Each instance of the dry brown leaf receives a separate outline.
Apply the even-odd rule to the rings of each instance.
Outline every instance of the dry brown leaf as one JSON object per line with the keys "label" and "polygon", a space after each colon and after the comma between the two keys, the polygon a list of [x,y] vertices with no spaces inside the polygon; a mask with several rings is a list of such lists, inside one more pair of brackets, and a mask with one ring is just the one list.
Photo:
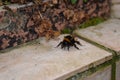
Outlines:
{"label": "dry brown leaf", "polygon": [[52,0],[53,5],[54,4],[58,4],[58,0]]}
{"label": "dry brown leaf", "polygon": [[9,46],[9,41],[11,40],[3,38],[2,41],[3,44],[1,46],[2,49],[4,49]]}
{"label": "dry brown leaf", "polygon": [[68,20],[73,17],[74,13],[74,12],[75,11],[71,10],[68,9],[63,12],[64,15],[67,19]]}

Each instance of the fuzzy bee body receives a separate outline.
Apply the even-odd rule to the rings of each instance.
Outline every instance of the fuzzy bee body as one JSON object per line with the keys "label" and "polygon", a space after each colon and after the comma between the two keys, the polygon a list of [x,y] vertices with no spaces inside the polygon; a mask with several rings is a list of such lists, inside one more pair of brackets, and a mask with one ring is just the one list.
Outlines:
{"label": "fuzzy bee body", "polygon": [[57,46],[58,48],[61,44],[61,49],[63,49],[67,48],[69,51],[69,48],[73,46],[77,49],[79,49],[76,45],[76,44],[81,45],[82,45],[79,41],[75,40],[75,39],[72,35],[68,35],[64,37],[63,41],[60,42]]}

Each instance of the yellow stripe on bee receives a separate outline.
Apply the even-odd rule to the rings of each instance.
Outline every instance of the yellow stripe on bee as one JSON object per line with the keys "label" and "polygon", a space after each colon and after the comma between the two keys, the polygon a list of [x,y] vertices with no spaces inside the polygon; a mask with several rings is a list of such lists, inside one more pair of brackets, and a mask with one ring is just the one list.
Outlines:
{"label": "yellow stripe on bee", "polygon": [[70,40],[66,38],[64,38],[65,41],[70,42]]}

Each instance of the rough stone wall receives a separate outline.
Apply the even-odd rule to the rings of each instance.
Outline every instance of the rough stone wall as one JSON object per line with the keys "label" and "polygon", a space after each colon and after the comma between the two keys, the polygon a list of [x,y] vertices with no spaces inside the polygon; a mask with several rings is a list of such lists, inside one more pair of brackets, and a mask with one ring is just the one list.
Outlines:
{"label": "rough stone wall", "polygon": [[43,36],[47,37],[47,39],[53,38],[59,35],[60,31],[61,31],[66,28],[72,29],[76,29],[74,28],[79,25],[85,21],[91,18],[98,17],[106,18],[109,17],[110,11],[110,4],[109,0],[90,0],[86,2],[81,1],[83,0],[77,0],[79,1],[75,4],[69,4],[63,0],[55,0],[58,2],[54,2],[55,1],[53,0],[53,2],[44,2],[38,5],[34,5],[18,8],[12,9],[10,8],[5,6],[4,9],[8,11],[0,11],[0,50],[19,45],[19,44],[27,42],[37,38]]}

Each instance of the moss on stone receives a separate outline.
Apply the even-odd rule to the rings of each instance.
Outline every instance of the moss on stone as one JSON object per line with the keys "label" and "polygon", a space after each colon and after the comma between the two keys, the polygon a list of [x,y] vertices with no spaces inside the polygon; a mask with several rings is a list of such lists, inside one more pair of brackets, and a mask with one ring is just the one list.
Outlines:
{"label": "moss on stone", "polygon": [[73,4],[76,4],[77,0],[71,0],[72,5]]}
{"label": "moss on stone", "polygon": [[70,28],[66,28],[62,30],[61,33],[64,34],[69,34],[73,32],[75,30]]}
{"label": "moss on stone", "polygon": [[98,17],[94,18],[92,18],[83,23],[79,26],[80,30],[82,28],[86,28],[87,27],[96,25],[101,23],[105,21],[105,19]]}
{"label": "moss on stone", "polygon": [[[105,21],[105,19],[97,17],[96,18],[92,18],[83,23],[79,26],[77,26],[81,29],[85,28],[99,24]],[[61,32],[63,34],[69,34],[73,32],[74,31],[76,27],[74,27],[74,29],[68,28],[70,27],[68,27],[64,28]]]}

